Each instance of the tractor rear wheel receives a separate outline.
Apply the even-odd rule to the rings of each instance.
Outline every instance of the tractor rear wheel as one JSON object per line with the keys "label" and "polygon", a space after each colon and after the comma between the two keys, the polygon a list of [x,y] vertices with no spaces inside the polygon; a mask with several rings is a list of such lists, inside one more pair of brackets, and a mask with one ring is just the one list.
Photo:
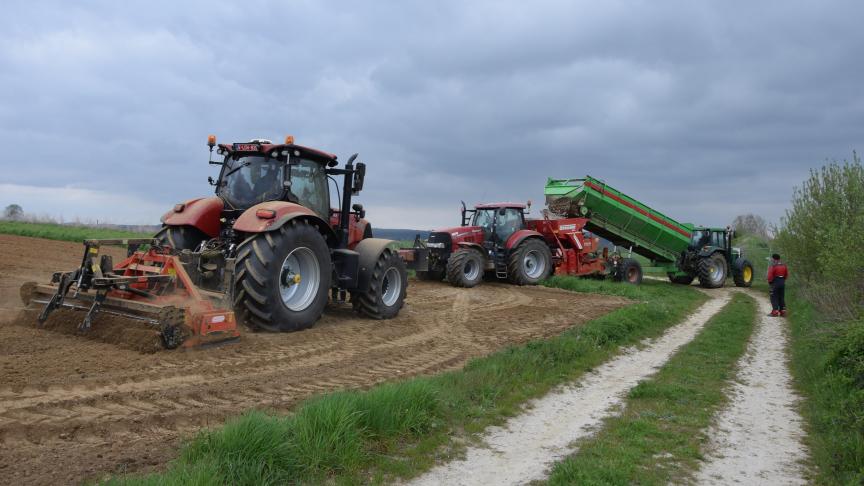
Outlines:
{"label": "tractor rear wheel", "polygon": [[671,282],[675,284],[686,285],[690,285],[693,281],[695,279],[695,275],[688,274],[682,275],[677,275],[672,272],[668,273],[668,277]]}
{"label": "tractor rear wheel", "polygon": [[172,248],[175,252],[179,252],[183,250],[194,250],[199,246],[201,242],[206,240],[207,236],[195,227],[191,226],[165,226],[153,237],[159,240],[161,244]]}
{"label": "tractor rear wheel", "polygon": [[520,243],[510,255],[508,259],[508,278],[511,283],[518,285],[535,285],[549,276],[552,271],[552,255],[547,244],[536,238],[529,238]]}
{"label": "tractor rear wheel", "polygon": [[455,286],[469,288],[474,287],[482,281],[485,270],[485,260],[481,252],[473,248],[463,247],[455,251],[448,260],[446,276],[448,281]]}
{"label": "tractor rear wheel", "polygon": [[375,319],[389,319],[395,317],[403,306],[407,287],[407,270],[404,262],[395,251],[385,250],[379,257],[372,270],[369,283],[369,289],[364,292],[352,292],[351,300],[354,310],[368,317]]}
{"label": "tractor rear wheel", "polygon": [[257,234],[245,240],[239,247],[235,265],[234,288],[234,308],[245,323],[251,327],[275,331],[294,331],[311,327],[320,317],[327,302],[331,281],[331,258],[329,248],[324,238],[315,227],[302,220],[293,220],[277,230]]}
{"label": "tractor rear wheel", "polygon": [[641,284],[643,278],[643,274],[640,263],[636,260],[631,258],[623,258],[621,261],[617,269],[613,275],[613,280],[620,282],[628,283],[636,285]]}
{"label": "tractor rear wheel", "polygon": [[727,263],[725,257],[720,253],[716,253],[708,257],[701,259],[698,264],[698,274],[700,286],[704,288],[720,288],[724,286],[727,276]]}
{"label": "tractor rear wheel", "polygon": [[736,259],[733,275],[733,279],[736,286],[741,287],[750,287],[753,282],[753,277],[754,273],[752,264],[747,260],[743,258]]}
{"label": "tractor rear wheel", "polygon": [[445,272],[441,270],[431,270],[427,271],[415,271],[418,280],[425,281],[440,281],[444,278]]}

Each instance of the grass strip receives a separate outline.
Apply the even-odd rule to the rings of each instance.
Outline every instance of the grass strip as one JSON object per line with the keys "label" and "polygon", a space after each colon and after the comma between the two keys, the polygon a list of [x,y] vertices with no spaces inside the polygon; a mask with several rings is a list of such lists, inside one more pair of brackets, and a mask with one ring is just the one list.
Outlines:
{"label": "grass strip", "polygon": [[214,430],[202,432],[182,448],[181,455],[161,474],[115,478],[111,484],[279,484],[330,481],[337,483],[378,483],[398,477],[411,477],[460,452],[460,437],[476,433],[517,413],[526,400],[545,394],[553,386],[573,380],[617,353],[621,346],[631,345],[647,337],[656,336],[685,317],[707,298],[691,288],[654,282],[634,286],[571,278],[552,278],[546,285],[577,291],[626,296],[638,301],[552,338],[515,346],[469,362],[462,370],[379,385],[367,391],[336,392],[308,400],[297,407],[292,415],[280,416],[253,410]]}
{"label": "grass strip", "polygon": [[695,471],[702,456],[701,447],[706,441],[705,432],[717,410],[728,401],[725,392],[736,371],[736,364],[745,351],[756,321],[757,307],[753,298],[739,293],[717,314],[711,319],[693,341],[684,346],[651,378],[641,382],[630,391],[621,415],[607,419],[599,432],[580,443],[578,453],[555,465],[549,479],[550,484],[667,484],[672,481],[678,481]]}
{"label": "grass strip", "polygon": [[48,239],[66,241],[81,242],[87,239],[145,238],[153,236],[149,233],[141,233],[116,229],[49,223],[37,223],[10,221],[0,221],[0,234],[7,234]]}
{"label": "grass strip", "polygon": [[809,303],[793,295],[787,299],[789,306],[791,369],[796,387],[802,396],[801,412],[807,423],[808,431],[806,439],[812,462],[816,467],[815,484],[864,484],[864,319],[848,322],[826,323]]}

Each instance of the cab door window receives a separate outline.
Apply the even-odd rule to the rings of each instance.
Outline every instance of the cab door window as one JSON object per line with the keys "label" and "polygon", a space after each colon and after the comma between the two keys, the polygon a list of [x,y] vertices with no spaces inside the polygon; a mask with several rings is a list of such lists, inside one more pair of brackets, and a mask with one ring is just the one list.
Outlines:
{"label": "cab door window", "polygon": [[523,215],[521,210],[516,208],[504,208],[499,210],[496,215],[495,226],[495,234],[499,242],[503,244],[514,233],[523,227]]}

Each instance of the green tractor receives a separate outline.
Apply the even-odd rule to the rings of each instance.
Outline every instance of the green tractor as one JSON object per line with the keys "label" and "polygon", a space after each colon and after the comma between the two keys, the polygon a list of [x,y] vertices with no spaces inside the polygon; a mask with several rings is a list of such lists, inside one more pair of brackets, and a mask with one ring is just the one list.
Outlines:
{"label": "green tractor", "polygon": [[688,285],[697,277],[701,286],[707,288],[718,288],[723,287],[727,278],[731,275],[736,286],[743,287],[751,287],[753,280],[753,264],[744,257],[741,249],[732,246],[732,240],[734,236],[734,230],[727,228],[702,228],[698,227],[693,229],[690,243],[685,251],[681,253],[676,264],[676,271],[667,272],[669,279],[674,283]]}

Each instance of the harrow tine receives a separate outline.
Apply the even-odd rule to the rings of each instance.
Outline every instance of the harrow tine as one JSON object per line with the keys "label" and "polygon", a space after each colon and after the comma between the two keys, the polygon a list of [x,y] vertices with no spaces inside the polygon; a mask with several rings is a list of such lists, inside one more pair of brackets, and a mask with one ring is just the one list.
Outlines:
{"label": "harrow tine", "polygon": [[53,311],[57,308],[63,305],[64,299],[75,278],[68,273],[63,273],[60,277],[57,291],[48,302],[45,307],[40,313],[38,317],[38,322],[40,328],[43,325]]}
{"label": "harrow tine", "polygon": [[104,291],[98,291],[95,296],[93,302],[81,324],[78,326],[78,330],[82,332],[87,332],[91,328],[93,319],[100,309],[107,295],[107,291],[103,290]]}

